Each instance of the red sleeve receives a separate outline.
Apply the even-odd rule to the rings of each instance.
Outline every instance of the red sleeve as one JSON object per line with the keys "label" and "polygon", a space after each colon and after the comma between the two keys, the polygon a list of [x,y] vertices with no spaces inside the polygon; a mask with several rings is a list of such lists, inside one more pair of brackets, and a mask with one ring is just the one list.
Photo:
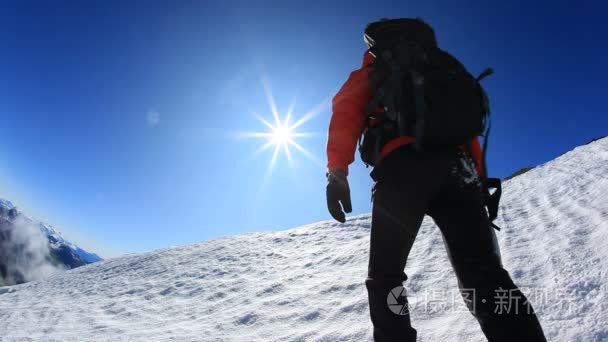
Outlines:
{"label": "red sleeve", "polygon": [[476,169],[478,173],[482,178],[486,177],[485,173],[485,169],[483,165],[483,154],[481,145],[478,137],[475,137],[471,142],[470,147],[471,145],[470,152],[471,150],[472,157],[475,163]]}
{"label": "red sleeve", "polygon": [[328,162],[327,166],[329,170],[340,169],[348,173],[348,165],[353,162],[358,140],[364,127],[366,117],[365,108],[371,98],[368,77],[369,69],[364,67],[351,73],[348,79],[332,100],[332,115],[329,127],[327,145],[327,154]]}

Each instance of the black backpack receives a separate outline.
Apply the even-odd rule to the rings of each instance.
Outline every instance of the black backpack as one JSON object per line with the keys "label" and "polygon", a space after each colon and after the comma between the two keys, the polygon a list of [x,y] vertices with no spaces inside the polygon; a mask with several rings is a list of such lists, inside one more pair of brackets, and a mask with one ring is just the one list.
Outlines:
{"label": "black backpack", "polygon": [[[470,141],[477,136],[484,135],[482,169],[487,177],[487,171],[485,157],[488,145],[490,108],[487,95],[480,83],[482,79],[494,72],[489,67],[477,77],[472,76],[462,64],[453,56],[438,48],[433,29],[419,18],[413,19],[388,19],[369,24],[366,28],[364,38],[371,52],[375,57],[370,74],[370,85],[373,97],[367,106],[368,124],[359,145],[362,160],[368,165],[374,166],[379,160],[381,150],[385,143],[399,136],[411,136],[415,138],[414,147],[419,150],[441,149],[447,146],[469,145]],[[496,219],[501,195],[501,181],[496,178],[485,178],[484,183],[487,193],[486,204],[488,208],[490,221]],[[490,193],[489,188],[496,188],[495,193]],[[499,229],[493,222],[492,227]]]}
{"label": "black backpack", "polygon": [[398,136],[411,136],[415,138],[414,146],[418,149],[428,149],[467,144],[476,136],[483,135],[490,112],[487,96],[479,82],[482,78],[491,74],[492,70],[488,69],[478,77],[473,77],[459,61],[448,53],[438,48],[432,28],[420,19],[386,19],[367,25],[364,38],[375,58],[370,75],[370,86],[372,90],[372,98],[366,109],[368,116],[368,126],[360,146],[361,158],[366,164],[374,166],[378,160],[381,147],[388,141]]}

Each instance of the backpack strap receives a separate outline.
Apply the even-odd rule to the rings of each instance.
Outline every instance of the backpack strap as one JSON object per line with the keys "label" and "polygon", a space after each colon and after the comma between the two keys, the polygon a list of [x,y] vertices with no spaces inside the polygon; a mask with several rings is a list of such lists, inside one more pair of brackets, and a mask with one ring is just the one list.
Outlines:
{"label": "backpack strap", "polygon": [[425,124],[425,116],[426,106],[424,88],[424,76],[417,72],[412,70],[410,73],[411,74],[413,90],[414,106],[415,113],[416,117],[414,132],[415,137],[414,146],[417,150],[421,150],[422,144],[421,146]]}
{"label": "backpack strap", "polygon": [[487,151],[489,143],[489,135],[491,131],[491,121],[488,117],[488,126],[484,135],[483,134],[484,139],[482,149],[482,170],[483,176],[487,178],[488,177],[487,158]]}
{"label": "backpack strap", "polygon": [[482,80],[488,76],[492,75],[494,72],[495,71],[491,68],[486,68],[476,79],[478,82]]}
{"label": "backpack strap", "polygon": [[375,88],[373,97],[367,105],[365,109],[367,114],[372,115],[381,104],[386,107],[386,114],[389,119],[393,120],[397,120],[396,105],[395,100],[396,88],[400,86],[402,76],[402,72],[394,60],[391,51],[387,50],[383,50],[379,57],[387,64],[390,69],[389,77],[383,81],[381,86],[378,86],[381,80],[377,79],[372,79],[372,88]]}

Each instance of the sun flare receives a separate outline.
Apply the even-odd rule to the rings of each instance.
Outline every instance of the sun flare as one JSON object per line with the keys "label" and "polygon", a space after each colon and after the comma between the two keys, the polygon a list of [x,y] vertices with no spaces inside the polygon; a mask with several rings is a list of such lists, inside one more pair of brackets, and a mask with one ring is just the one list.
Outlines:
{"label": "sun flare", "polygon": [[330,106],[328,100],[317,105],[292,123],[295,99],[291,104],[283,119],[278,110],[268,81],[262,77],[262,82],[267,101],[272,113],[272,120],[269,120],[254,112],[253,115],[267,128],[263,131],[253,132],[245,132],[241,133],[241,137],[254,138],[262,138],[266,142],[252,155],[255,156],[269,149],[273,149],[272,157],[269,163],[267,177],[271,173],[281,152],[284,151],[290,165],[293,165],[292,148],[301,153],[316,164],[323,165],[316,157],[296,141],[300,138],[313,136],[313,133],[298,132],[298,128]]}
{"label": "sun flare", "polygon": [[286,118],[282,121],[278,112],[274,116],[274,123],[271,123],[257,114],[256,116],[259,121],[266,126],[267,130],[264,132],[257,132],[247,134],[254,137],[265,138],[266,142],[255,154],[260,153],[269,148],[274,147],[274,151],[270,167],[273,167],[281,150],[284,151],[290,163],[292,162],[292,157],[290,147],[294,147],[296,149],[301,151],[306,155],[310,156],[310,153],[296,142],[296,138],[310,135],[310,133],[301,133],[296,131],[296,129],[301,123],[298,122],[291,124],[290,120],[293,107],[288,112]]}

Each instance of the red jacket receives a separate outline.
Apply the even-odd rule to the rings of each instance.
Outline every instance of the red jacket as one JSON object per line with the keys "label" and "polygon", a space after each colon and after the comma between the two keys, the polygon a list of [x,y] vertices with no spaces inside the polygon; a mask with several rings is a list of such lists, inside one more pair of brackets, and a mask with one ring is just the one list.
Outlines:
{"label": "red jacket", "polygon": [[[348,165],[353,162],[358,140],[364,130],[367,116],[365,109],[372,96],[369,84],[369,73],[371,69],[370,65],[373,61],[373,55],[366,50],[361,68],[352,72],[347,80],[337,94],[333,97],[332,106],[333,112],[329,127],[327,144],[328,170],[340,169],[348,174]],[[381,150],[381,159],[387,155],[396,148],[413,142],[414,137],[402,136],[389,141]],[[471,142],[470,149],[479,174],[483,175],[482,158],[482,150],[477,136]]]}

